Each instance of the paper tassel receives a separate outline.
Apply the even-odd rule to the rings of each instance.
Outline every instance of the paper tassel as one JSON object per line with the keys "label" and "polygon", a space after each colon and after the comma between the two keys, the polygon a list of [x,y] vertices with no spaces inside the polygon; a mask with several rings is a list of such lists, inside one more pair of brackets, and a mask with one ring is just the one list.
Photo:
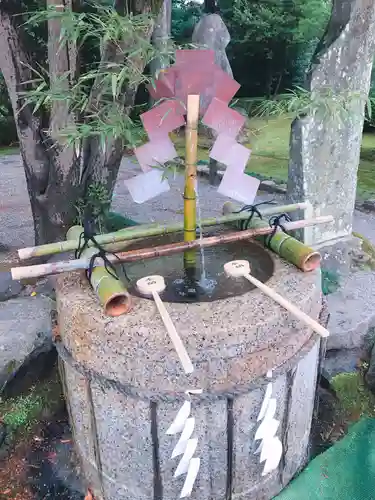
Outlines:
{"label": "paper tassel", "polygon": [[[182,455],[174,474],[175,478],[180,476],[186,474],[185,482],[179,498],[185,498],[190,496],[198,474],[200,466],[200,458],[194,457],[198,444],[199,439],[192,437],[195,429],[195,417],[190,417],[191,411],[191,402],[186,400],[180,409],[173,422],[167,431],[167,435],[173,435],[181,433],[180,437],[172,452],[171,459],[175,458]],[[200,394],[202,390],[185,391],[188,394]]]}
{"label": "paper tassel", "polygon": [[[274,418],[276,414],[277,404],[276,398],[272,398],[272,383],[268,383],[265,394],[257,420],[260,424],[255,434],[254,441],[261,441],[254,453],[255,454],[260,454],[260,463],[265,462],[264,468],[262,472],[262,476],[265,476],[277,468],[280,462],[282,456],[283,450],[282,444],[280,440],[276,435],[280,422]],[[272,378],[272,372],[271,370],[267,372],[267,378]]]}

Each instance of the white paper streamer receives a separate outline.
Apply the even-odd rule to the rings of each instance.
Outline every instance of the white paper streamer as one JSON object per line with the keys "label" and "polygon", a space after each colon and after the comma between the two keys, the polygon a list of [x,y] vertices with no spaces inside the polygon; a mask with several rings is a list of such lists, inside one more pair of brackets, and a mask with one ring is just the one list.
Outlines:
{"label": "white paper streamer", "polygon": [[[276,435],[280,422],[275,418],[277,406],[277,402],[276,398],[272,398],[272,383],[268,383],[257,421],[261,422],[255,434],[254,441],[261,441],[254,453],[255,454],[260,454],[260,463],[265,462],[264,468],[262,472],[262,477],[277,469],[282,456],[283,450],[282,444],[280,440]],[[272,378],[272,371],[267,372],[267,378]]]}
{"label": "white paper streamer", "polygon": [[[185,498],[191,495],[200,467],[200,458],[194,457],[198,444],[199,439],[192,437],[195,429],[195,418],[190,416],[191,412],[191,402],[186,400],[180,409],[173,422],[167,431],[167,435],[173,435],[181,433],[180,437],[172,452],[171,459],[175,458],[182,455],[175,471],[174,476],[176,478],[186,473],[186,478],[179,498]],[[201,389],[193,389],[186,391],[187,396],[195,394],[201,394]]]}
{"label": "white paper streamer", "polygon": [[195,418],[187,418],[186,423],[179,440],[174,449],[172,453],[172,458],[175,458],[185,452],[187,445],[188,442],[192,435],[194,431],[195,423]]}
{"label": "white paper streamer", "polygon": [[186,479],[182,490],[180,496],[180,498],[184,498],[189,497],[191,496],[192,490],[196,480],[199,471],[200,465],[200,458],[192,458]]}
{"label": "white paper streamer", "polygon": [[257,419],[258,422],[262,420],[263,419],[266,412],[269,401],[271,399],[272,393],[272,385],[270,382],[267,386],[266,391],[262,405]]}
{"label": "white paper streamer", "polygon": [[179,411],[170,427],[168,429],[166,433],[168,435],[174,435],[180,432],[182,432],[185,426],[186,421],[188,418],[190,414],[191,410],[191,402],[189,401],[185,401],[183,405]]}

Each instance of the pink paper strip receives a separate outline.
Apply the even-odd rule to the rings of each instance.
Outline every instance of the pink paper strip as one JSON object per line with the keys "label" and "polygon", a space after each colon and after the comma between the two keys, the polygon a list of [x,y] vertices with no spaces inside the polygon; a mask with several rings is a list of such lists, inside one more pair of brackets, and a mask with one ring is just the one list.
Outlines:
{"label": "pink paper strip", "polygon": [[237,169],[243,173],[250,158],[251,150],[244,146],[236,142],[230,149],[222,162],[229,168]]}
{"label": "pink paper strip", "polygon": [[176,50],[176,61],[174,67],[180,68],[182,66],[191,71],[198,71],[202,69],[206,69],[209,67],[213,67],[215,63],[215,54],[214,50],[210,49],[184,49],[180,50]]}
{"label": "pink paper strip", "polygon": [[229,151],[236,143],[235,139],[232,137],[224,134],[220,134],[216,139],[209,156],[213,159],[222,163],[224,163]]}
{"label": "pink paper strip", "polygon": [[251,205],[254,201],[259,187],[260,181],[255,178],[240,172],[236,169],[228,167],[218,188],[218,193],[242,203]]}
{"label": "pink paper strip", "polygon": [[141,119],[144,127],[151,139],[163,137],[175,129],[180,127],[185,124],[185,120],[181,113],[183,108],[178,102],[171,100],[164,102],[141,115]]}
{"label": "pink paper strip", "polygon": [[158,77],[154,82],[154,85],[150,84],[148,87],[149,92],[153,99],[158,100],[162,98],[169,98],[174,97],[175,93],[175,83],[177,75],[176,71],[172,68],[168,68],[160,73]]}
{"label": "pink paper strip", "polygon": [[236,136],[246,121],[246,117],[234,110],[228,107],[226,103],[218,99],[214,98],[208,108],[203,118],[203,123],[217,131],[220,134],[224,134],[228,136],[236,137]]}
{"label": "pink paper strip", "polygon": [[241,85],[219,67],[216,65],[214,72],[214,85],[213,96],[222,101],[228,104],[237,92],[241,86]]}
{"label": "pink paper strip", "polygon": [[153,169],[148,172],[138,175],[124,181],[125,186],[127,187],[135,203],[143,203],[171,189],[167,180],[163,178],[163,171],[158,169]]}
{"label": "pink paper strip", "polygon": [[205,95],[209,90],[213,96],[214,89],[213,72],[206,69],[198,72],[192,72],[184,67],[178,74],[175,87],[175,93],[176,97],[186,104],[188,95]]}
{"label": "pink paper strip", "polygon": [[172,160],[178,156],[173,143],[169,137],[160,137],[142,145],[134,150],[135,155],[143,171],[146,172],[150,171],[152,167],[159,166],[167,162]]}

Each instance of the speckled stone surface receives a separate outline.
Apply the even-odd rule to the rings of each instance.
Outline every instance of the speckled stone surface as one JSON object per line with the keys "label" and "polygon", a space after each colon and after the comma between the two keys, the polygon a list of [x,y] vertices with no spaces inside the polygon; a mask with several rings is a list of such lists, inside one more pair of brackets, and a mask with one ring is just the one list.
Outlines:
{"label": "speckled stone surface", "polygon": [[[189,377],[182,375],[178,360],[152,301],[135,298],[132,312],[117,319],[107,318],[100,312],[95,298],[80,274],[57,278],[57,296],[60,330],[63,343],[74,359],[89,369],[123,385],[107,387],[94,377],[90,382],[67,363],[64,368],[69,408],[78,450],[82,458],[86,477],[98,500],[177,500],[185,477],[174,479],[173,474],[179,460],[169,458],[179,436],[167,436],[166,431],[181,406],[184,391],[189,388],[202,388],[207,399],[194,396],[193,407],[199,444],[196,456],[201,456],[201,469],[191,498],[195,500],[254,499],[272,499],[306,461],[313,407],[320,343],[314,334],[256,289],[242,296],[210,303],[184,304],[166,304],[171,316],[197,370]],[[258,456],[253,454],[258,444],[253,442],[257,424],[256,419],[264,396],[266,371],[274,369],[274,389],[278,404],[277,415],[281,422],[278,433],[284,444],[285,453],[278,470],[264,478]],[[274,275],[268,284],[317,319],[321,306],[320,272],[304,274],[276,258]],[[138,397],[126,395],[129,384],[138,390]],[[228,447],[231,464],[228,468]]]}

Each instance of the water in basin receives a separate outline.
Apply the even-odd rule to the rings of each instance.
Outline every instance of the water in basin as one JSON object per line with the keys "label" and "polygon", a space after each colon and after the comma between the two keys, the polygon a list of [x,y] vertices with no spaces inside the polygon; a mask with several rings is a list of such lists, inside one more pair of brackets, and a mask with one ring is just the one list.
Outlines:
{"label": "water in basin", "polygon": [[[208,302],[227,298],[244,294],[254,289],[253,285],[244,278],[233,279],[226,276],[223,267],[227,261],[247,259],[250,263],[252,275],[262,282],[268,281],[274,272],[274,263],[271,254],[259,244],[248,240],[204,249],[204,261],[202,265],[202,255],[200,249],[196,249],[196,265],[194,276],[187,275],[183,262],[183,253],[125,264],[124,268],[130,281],[129,291],[136,296],[143,297],[136,288],[136,281],[143,277],[157,274],[164,277],[166,284],[166,289],[161,295],[162,300],[169,302]],[[170,235],[143,239],[130,245],[127,250],[139,248],[153,247],[184,240],[182,233]]]}

